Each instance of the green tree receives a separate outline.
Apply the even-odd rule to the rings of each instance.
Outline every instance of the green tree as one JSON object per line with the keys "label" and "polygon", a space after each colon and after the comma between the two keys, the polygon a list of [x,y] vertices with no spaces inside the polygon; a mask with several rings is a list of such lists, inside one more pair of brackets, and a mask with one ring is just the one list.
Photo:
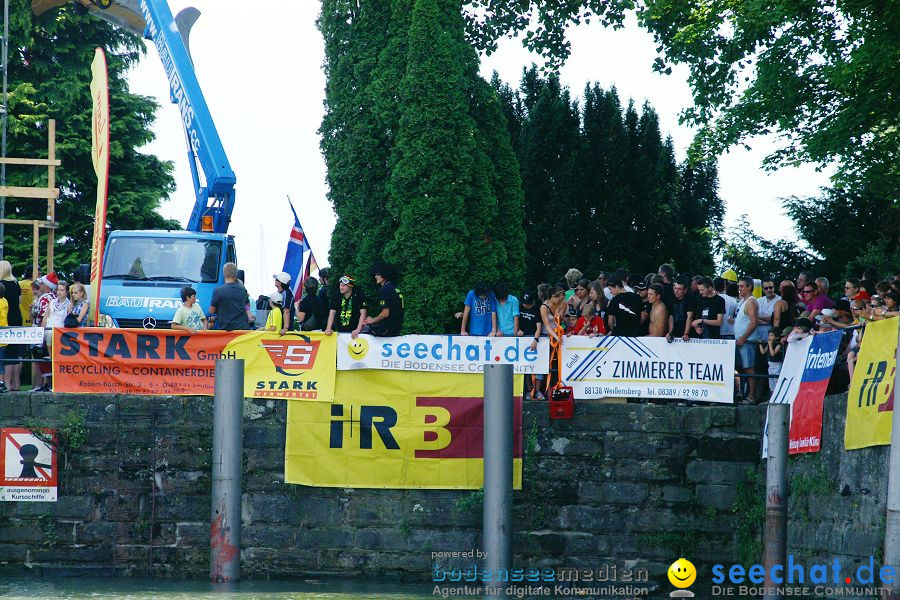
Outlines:
{"label": "green tree", "polygon": [[[327,78],[325,98],[326,113],[321,126],[321,147],[327,168],[328,195],[337,217],[330,248],[330,264],[342,272],[353,274],[371,297],[375,291],[367,270],[393,235],[397,223],[387,209],[389,168],[391,141],[387,134],[396,128],[395,123],[400,117],[386,118],[376,79],[382,56],[393,57],[396,47],[387,52],[388,43],[403,39],[406,25],[394,19],[409,13],[405,9],[406,0],[395,0],[396,10],[392,11],[390,3],[340,0],[324,0],[318,25],[325,42],[325,70]],[[401,65],[405,69],[405,55]],[[389,107],[397,104],[388,102]]]}
{"label": "green tree", "polygon": [[[153,99],[129,93],[126,74],[145,52],[142,42],[134,35],[88,16],[79,16],[65,7],[33,18],[29,2],[21,1],[11,3],[10,24],[10,47],[9,74],[10,89],[8,131],[9,155],[46,158],[48,118],[57,120],[57,155],[63,166],[57,170],[57,184],[61,191],[56,207],[57,229],[54,264],[60,272],[70,272],[80,263],[89,262],[97,184],[91,161],[91,125],[90,68],[96,46],[104,48],[107,54],[110,90],[110,159],[108,229],[181,228],[177,222],[166,220],[155,211],[175,188],[171,164],[138,150],[153,139],[151,128],[158,106]],[[32,251],[30,227],[6,226],[5,255],[16,266],[30,264]],[[47,206],[40,200],[7,200],[7,217],[23,219],[45,219]],[[8,167],[8,185],[46,185],[46,168]]]}
{"label": "green tree", "polygon": [[818,258],[791,240],[769,240],[753,232],[745,215],[742,215],[737,224],[727,230],[718,242],[721,266],[725,269],[732,268],[738,273],[757,277],[772,276],[778,279],[792,279],[802,270],[812,270],[818,273],[823,265]]}
{"label": "green tree", "polygon": [[808,2],[801,0],[785,0],[774,5],[752,1],[713,0],[701,4],[672,0],[561,0],[551,3],[514,0],[472,0],[467,13],[470,39],[480,48],[492,51],[501,35],[526,30],[525,44],[548,58],[556,66],[569,54],[566,27],[593,19],[615,27],[621,27],[625,11],[636,9],[639,22],[654,35],[659,55],[653,67],[667,73],[675,63],[689,66],[695,105],[684,112],[684,119],[701,127],[693,148],[696,155],[711,156],[756,134],[777,133],[784,145],[765,160],[768,166],[806,162],[821,164],[839,163],[838,181],[841,185],[897,200],[900,187],[900,129],[896,123],[900,109],[900,68],[900,3],[875,0]]}

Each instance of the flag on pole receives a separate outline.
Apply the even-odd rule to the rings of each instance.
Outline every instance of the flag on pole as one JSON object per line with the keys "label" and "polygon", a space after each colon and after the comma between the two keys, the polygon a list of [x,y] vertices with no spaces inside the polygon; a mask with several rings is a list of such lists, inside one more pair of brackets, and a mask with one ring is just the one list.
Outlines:
{"label": "flag on pole", "polygon": [[294,219],[294,223],[290,233],[285,257],[284,261],[283,270],[291,276],[291,288],[294,298],[298,299],[298,292],[301,291],[302,282],[305,277],[301,278],[301,273],[303,273],[304,260],[304,256],[307,251],[312,255],[310,246],[289,197],[288,199]]}
{"label": "flag on pole", "polygon": [[319,268],[316,261],[314,256],[311,250],[310,251],[309,261],[308,259],[302,278],[300,280],[298,288],[302,293],[302,288],[306,281],[312,273],[317,272]]}

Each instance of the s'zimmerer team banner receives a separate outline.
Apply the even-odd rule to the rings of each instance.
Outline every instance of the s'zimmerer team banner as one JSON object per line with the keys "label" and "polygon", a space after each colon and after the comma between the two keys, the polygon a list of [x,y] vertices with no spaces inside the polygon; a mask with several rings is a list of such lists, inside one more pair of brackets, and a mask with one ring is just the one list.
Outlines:
{"label": "s'zimmerer team banner", "polygon": [[665,338],[634,338],[609,336],[597,337],[573,336],[563,338],[562,355],[562,379],[565,384],[573,387],[576,399],[588,399],[610,397],[624,397],[666,399],[684,399],[723,403],[733,403],[734,340],[692,340],[686,343],[678,339],[669,344]]}
{"label": "s'zimmerer team banner", "polygon": [[292,399],[331,402],[334,396],[336,339],[321,333],[290,332],[282,337],[275,333],[232,331],[206,331],[193,334],[175,330],[134,330],[103,328],[86,328],[66,329],[56,328],[54,332],[53,357],[53,384],[55,392],[78,393],[122,393],[152,395],[213,395],[215,361],[219,358],[243,359],[245,363],[244,397]]}
{"label": "s'zimmerer team banner", "polygon": [[845,434],[845,449],[850,450],[891,443],[892,416],[896,392],[893,388],[898,338],[898,325],[900,319],[891,318],[867,323],[848,394]]}
{"label": "s'zimmerer team banner", "polygon": [[389,338],[381,338],[368,335],[360,335],[354,340],[350,334],[339,334],[337,370],[373,369],[390,370],[405,370],[452,373],[470,373],[483,372],[484,363],[512,364],[516,373],[525,374],[546,374],[549,370],[549,342],[546,337],[537,342],[535,349],[530,348],[534,337],[491,337],[448,335],[411,335]]}
{"label": "s'zimmerer team banner", "polygon": [[[819,452],[821,445],[823,410],[823,401],[838,353],[839,346],[843,335],[843,331],[833,331],[814,335],[790,343],[771,399],[770,404],[786,403],[792,406],[789,429],[789,454]],[[763,435],[763,458],[768,458],[768,413]]]}
{"label": "s'zimmerer team banner", "polygon": [[[483,406],[484,378],[478,374],[457,374],[362,369],[337,372],[334,404],[288,402],[285,460],[285,481],[289,483],[326,487],[438,489],[479,489],[483,482]],[[514,384],[514,488],[521,489],[522,453],[522,376],[516,376]]]}

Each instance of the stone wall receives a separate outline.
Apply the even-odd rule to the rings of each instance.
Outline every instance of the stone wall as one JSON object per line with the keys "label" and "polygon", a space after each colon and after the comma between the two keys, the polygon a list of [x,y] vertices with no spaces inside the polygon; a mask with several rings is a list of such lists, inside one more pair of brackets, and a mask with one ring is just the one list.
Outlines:
{"label": "stone wall", "polygon": [[[671,562],[683,554],[699,566],[703,580],[710,564],[758,561],[763,472],[759,459],[763,407],[579,403],[575,420],[549,421],[545,403],[525,403],[525,486],[515,493],[515,564],[520,566],[601,568],[605,565],[647,570],[657,581]],[[65,459],[58,503],[0,503],[0,573],[146,575],[204,577],[208,572],[211,417],[211,398],[5,394],[0,402],[0,423],[4,426],[78,424],[77,413],[85,415],[86,442]],[[245,404],[242,566],[245,577],[308,575],[372,576],[429,581],[433,552],[480,548],[481,500],[479,493],[436,490],[374,490],[311,488],[283,484],[284,405]],[[790,551],[803,560],[839,557],[858,564],[872,554],[879,558],[884,525],[886,447],[850,452],[842,452],[845,395],[827,398],[822,454],[791,458]],[[446,567],[466,561],[436,561]]]}
{"label": "stone wall", "polygon": [[850,451],[843,451],[847,398],[845,394],[826,398],[823,419],[822,449],[820,453],[794,456],[790,458],[789,469],[790,484],[788,550],[807,564],[832,563],[838,557],[844,570],[855,570],[873,555],[876,565],[881,565],[886,518],[887,480],[889,445]]}

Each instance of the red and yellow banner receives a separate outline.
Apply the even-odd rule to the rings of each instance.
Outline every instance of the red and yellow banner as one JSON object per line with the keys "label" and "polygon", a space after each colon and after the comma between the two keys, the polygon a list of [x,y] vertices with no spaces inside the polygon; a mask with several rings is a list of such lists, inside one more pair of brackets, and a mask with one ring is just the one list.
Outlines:
{"label": "red and yellow banner", "polygon": [[291,332],[281,337],[276,333],[205,331],[194,334],[173,330],[136,330],[101,328],[54,329],[53,360],[53,392],[76,393],[121,393],[151,395],[212,395],[214,391],[214,369],[217,358],[245,360],[244,397],[291,399],[331,402],[335,395],[336,337],[322,334]]}
{"label": "red and yellow banner", "polygon": [[92,100],[92,118],[91,122],[92,136],[92,161],[97,180],[97,195],[92,243],[90,285],[89,323],[97,324],[97,319],[100,295],[102,264],[107,216],[109,163],[110,159],[109,99],[107,63],[103,49],[95,48],[95,56],[91,64],[92,78],[90,89]]}
{"label": "red and yellow banner", "polygon": [[[335,398],[333,404],[289,402],[285,457],[285,482],[326,487],[436,489],[479,489],[483,482],[483,407],[484,379],[482,374],[451,374],[408,371],[357,370],[337,372]],[[522,461],[522,376],[515,376],[513,463],[513,482],[516,489],[521,489]]]}
{"label": "red and yellow banner", "polygon": [[848,391],[847,412],[845,428],[845,450],[891,444],[892,422],[896,392],[893,387],[896,364],[899,319],[892,318],[870,322],[866,325],[860,351],[857,359],[851,384]]}

